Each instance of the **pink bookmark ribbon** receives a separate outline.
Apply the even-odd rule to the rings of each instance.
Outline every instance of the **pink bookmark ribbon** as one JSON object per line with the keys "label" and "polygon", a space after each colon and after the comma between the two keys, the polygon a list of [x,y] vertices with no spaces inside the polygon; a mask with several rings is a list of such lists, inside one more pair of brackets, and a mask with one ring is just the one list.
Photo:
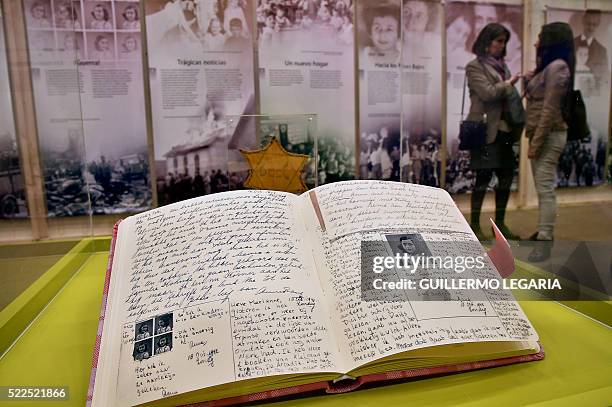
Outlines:
{"label": "pink bookmark ribbon", "polygon": [[493,229],[495,237],[492,248],[488,251],[488,255],[500,274],[504,278],[509,277],[515,270],[514,258],[509,244],[492,219],[490,219]]}

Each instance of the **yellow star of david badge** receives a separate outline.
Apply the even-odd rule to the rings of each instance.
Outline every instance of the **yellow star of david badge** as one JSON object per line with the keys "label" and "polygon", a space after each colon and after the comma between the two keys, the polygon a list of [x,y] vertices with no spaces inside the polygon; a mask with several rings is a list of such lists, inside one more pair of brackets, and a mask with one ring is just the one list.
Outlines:
{"label": "yellow star of david badge", "polygon": [[310,156],[292,153],[285,150],[276,138],[272,138],[268,144],[263,149],[251,151],[245,150],[240,150],[240,152],[250,165],[249,175],[244,184],[246,188],[261,189],[265,189],[297,193],[303,192],[308,189],[302,180],[301,175],[302,170]]}

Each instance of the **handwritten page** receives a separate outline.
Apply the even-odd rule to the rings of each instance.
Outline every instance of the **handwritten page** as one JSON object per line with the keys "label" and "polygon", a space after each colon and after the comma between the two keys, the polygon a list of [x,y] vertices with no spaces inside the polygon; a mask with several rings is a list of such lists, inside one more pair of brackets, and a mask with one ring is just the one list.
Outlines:
{"label": "handwritten page", "polygon": [[467,224],[448,193],[442,189],[412,184],[380,181],[349,181],[340,183],[329,184],[315,189],[316,194],[329,238],[334,239],[352,233],[391,227],[399,229],[412,228],[421,228],[445,230],[465,230]]}
{"label": "handwritten page", "polygon": [[304,239],[304,227],[297,210],[298,198],[290,194],[268,191],[241,191],[198,198],[150,211],[130,218],[119,226],[131,240],[123,242],[115,272],[120,273],[124,283],[119,302],[125,304],[120,317],[121,342],[117,396],[117,405],[134,405],[181,393],[229,382],[281,374],[337,371],[337,346],[331,334],[331,320],[321,300],[321,292],[308,241]]}
{"label": "handwritten page", "polygon": [[[322,287],[342,352],[341,361],[349,370],[383,357],[413,349],[444,344],[481,341],[536,340],[537,336],[524,314],[511,295],[500,292],[483,292],[473,298],[460,291],[450,291],[443,294],[451,301],[425,301],[416,297],[394,298],[400,295],[396,290],[384,297],[384,301],[363,301],[361,295],[361,241],[384,241],[390,236],[405,234],[419,235],[427,244],[427,248],[432,256],[478,255],[484,252],[450,197],[442,190],[410,184],[389,183],[380,181],[350,181],[315,188],[316,198],[304,194],[301,198],[309,233],[316,234],[319,245],[314,252]],[[490,260],[486,258],[486,266],[474,277],[489,278],[499,277]],[[448,276],[453,270],[427,270],[436,277]],[[387,255],[393,255],[393,247],[386,245]],[[428,295],[417,291],[411,295]]]}

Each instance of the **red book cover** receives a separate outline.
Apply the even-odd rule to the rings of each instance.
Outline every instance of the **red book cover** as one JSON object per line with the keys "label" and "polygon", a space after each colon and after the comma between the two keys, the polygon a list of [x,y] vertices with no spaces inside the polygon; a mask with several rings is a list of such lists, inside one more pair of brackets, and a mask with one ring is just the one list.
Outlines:
{"label": "red book cover", "polygon": [[213,407],[234,405],[295,395],[319,391],[330,394],[344,393],[355,390],[368,383],[389,384],[412,378],[455,373],[520,363],[544,359],[544,352],[542,348],[536,354],[457,364],[387,372],[362,376],[348,383],[341,383],[335,384],[328,382],[319,382],[239,396],[205,402],[184,405],[183,407]]}

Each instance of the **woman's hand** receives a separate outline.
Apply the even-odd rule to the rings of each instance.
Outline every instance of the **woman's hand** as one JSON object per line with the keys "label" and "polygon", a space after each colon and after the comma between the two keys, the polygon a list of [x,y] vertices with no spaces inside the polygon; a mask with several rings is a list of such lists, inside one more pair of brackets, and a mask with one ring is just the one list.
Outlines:
{"label": "woman's hand", "polygon": [[532,70],[524,74],[523,77],[527,82],[531,80],[534,76],[536,71]]}
{"label": "woman's hand", "polygon": [[534,149],[530,147],[528,151],[528,158],[531,159],[537,159],[538,155],[537,151]]}
{"label": "woman's hand", "polygon": [[513,86],[518,80],[521,76],[522,75],[516,74],[512,76],[511,77],[511,78],[506,81],[508,83]]}

